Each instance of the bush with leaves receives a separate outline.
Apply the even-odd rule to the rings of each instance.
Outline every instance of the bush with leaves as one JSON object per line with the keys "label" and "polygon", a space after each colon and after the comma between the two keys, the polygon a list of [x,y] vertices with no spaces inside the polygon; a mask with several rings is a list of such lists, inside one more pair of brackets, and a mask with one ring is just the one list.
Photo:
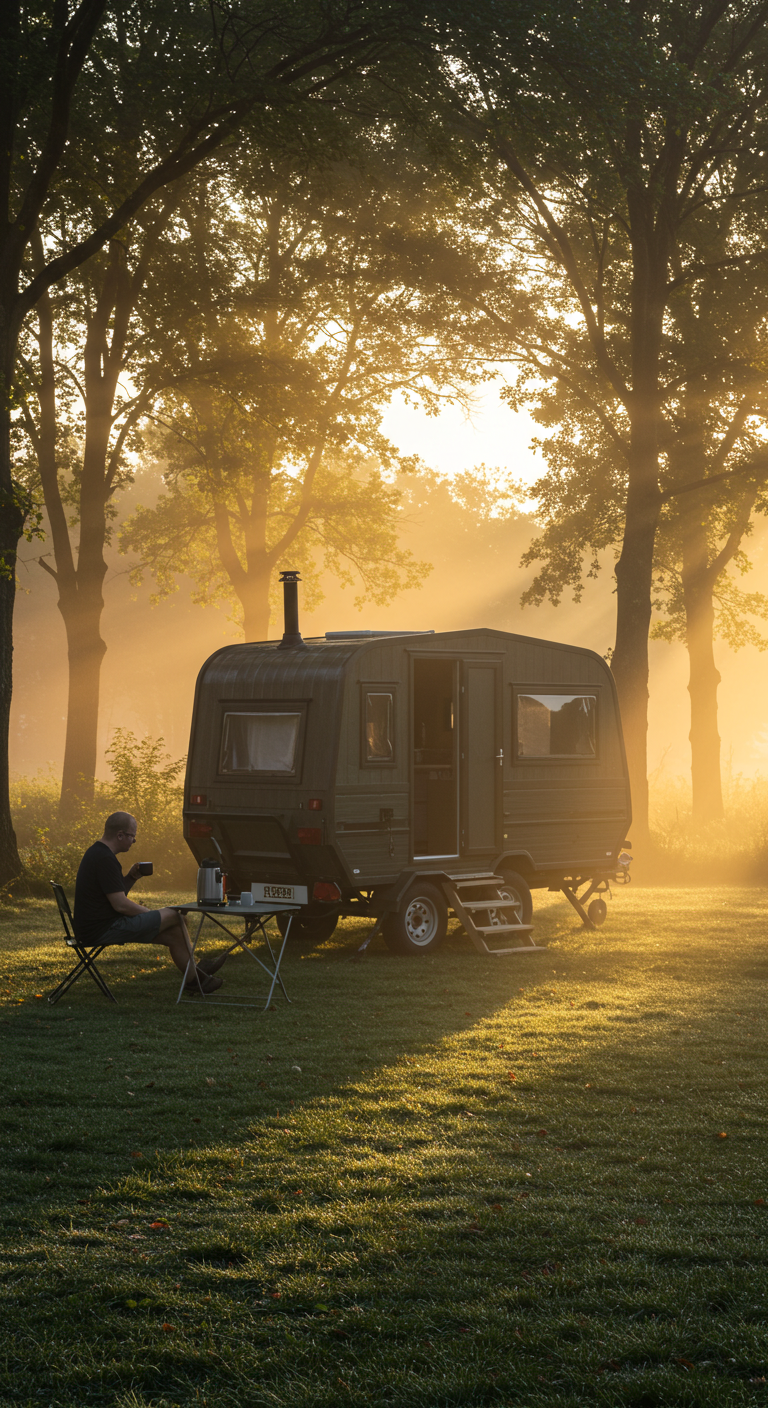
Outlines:
{"label": "bush with leaves", "polygon": [[115,810],[126,810],[136,817],[140,857],[154,861],[153,889],[192,887],[195,876],[195,863],[183,839],[182,816],[183,787],[179,781],[186,759],[173,760],[165,751],[163,738],[138,738],[129,730],[117,729],[105,753],[112,776],[109,782],[97,784],[92,803],[81,803],[74,813],[59,817],[59,783],[52,773],[18,779],[12,784],[11,805],[25,879],[36,889],[54,878],[71,890],[83,852],[103,834],[104,819]]}

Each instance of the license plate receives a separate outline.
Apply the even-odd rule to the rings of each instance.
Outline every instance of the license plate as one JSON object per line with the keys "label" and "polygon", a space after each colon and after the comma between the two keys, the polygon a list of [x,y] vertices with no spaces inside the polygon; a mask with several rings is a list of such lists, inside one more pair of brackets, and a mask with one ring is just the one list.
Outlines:
{"label": "license plate", "polygon": [[307,886],[282,885],[262,883],[254,883],[251,887],[252,899],[260,903],[277,902],[300,904],[307,904],[308,900]]}

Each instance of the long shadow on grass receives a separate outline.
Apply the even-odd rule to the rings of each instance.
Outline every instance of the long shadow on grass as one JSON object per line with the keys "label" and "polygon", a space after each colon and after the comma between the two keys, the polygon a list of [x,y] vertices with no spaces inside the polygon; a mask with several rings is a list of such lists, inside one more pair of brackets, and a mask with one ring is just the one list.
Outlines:
{"label": "long shadow on grass", "polygon": [[[359,966],[294,952],[285,974],[294,1005],[260,1017],[241,1009],[173,1009],[168,974],[143,974],[124,958],[116,1010],[82,987],[60,1011],[8,1014],[7,1144],[12,1146],[6,1222],[19,1231],[7,1265],[20,1323],[32,1313],[52,1328],[58,1306],[69,1306],[65,1344],[78,1343],[80,1314],[100,1317],[99,1354],[89,1360],[82,1343],[58,1367],[64,1402],[109,1402],[129,1383],[150,1394],[174,1387],[173,1402],[191,1402],[204,1381],[209,1402],[332,1403],[343,1401],[397,1403],[743,1402],[749,1375],[760,1377],[762,1330],[752,1287],[765,1258],[753,1239],[762,1214],[755,1201],[763,1151],[752,1124],[722,1141],[733,1079],[719,1064],[733,1039],[723,1022],[725,963],[705,952],[653,976],[664,957],[585,942],[570,930],[568,948],[527,960],[538,968],[482,962],[457,941],[442,959],[411,965],[378,953]],[[727,975],[733,994],[751,992],[762,958],[746,948],[730,952]],[[16,1376],[30,1396],[51,1380],[29,1357]],[[758,1046],[749,1054],[757,1086],[766,1060]],[[694,1396],[687,1375],[705,1362]]]}

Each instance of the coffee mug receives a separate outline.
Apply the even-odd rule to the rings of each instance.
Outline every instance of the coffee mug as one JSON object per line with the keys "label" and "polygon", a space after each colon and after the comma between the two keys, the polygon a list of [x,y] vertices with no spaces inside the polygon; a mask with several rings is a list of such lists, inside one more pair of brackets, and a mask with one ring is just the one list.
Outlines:
{"label": "coffee mug", "polygon": [[149,876],[153,874],[153,862],[138,862],[138,868],[139,876]]}

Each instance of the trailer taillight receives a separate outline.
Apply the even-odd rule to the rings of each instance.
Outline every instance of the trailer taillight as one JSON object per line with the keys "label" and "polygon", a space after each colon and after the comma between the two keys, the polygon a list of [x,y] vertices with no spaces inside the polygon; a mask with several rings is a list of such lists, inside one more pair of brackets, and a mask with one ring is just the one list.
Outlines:
{"label": "trailer taillight", "polygon": [[192,820],[189,824],[189,837],[207,837],[211,835],[212,831],[212,825],[201,821]]}
{"label": "trailer taillight", "polygon": [[196,794],[191,794],[190,799],[190,805],[197,806],[207,806],[207,796],[204,794]]}
{"label": "trailer taillight", "polygon": [[320,827],[304,827],[298,829],[298,840],[300,844],[311,845],[320,845],[322,838],[322,832]]}
{"label": "trailer taillight", "polygon": [[322,810],[322,799],[316,798],[311,798],[308,803],[308,810],[318,811]]}
{"label": "trailer taillight", "polygon": [[341,898],[341,892],[339,886],[333,882],[323,881],[315,881],[312,893],[313,899],[326,902],[338,902]]}

